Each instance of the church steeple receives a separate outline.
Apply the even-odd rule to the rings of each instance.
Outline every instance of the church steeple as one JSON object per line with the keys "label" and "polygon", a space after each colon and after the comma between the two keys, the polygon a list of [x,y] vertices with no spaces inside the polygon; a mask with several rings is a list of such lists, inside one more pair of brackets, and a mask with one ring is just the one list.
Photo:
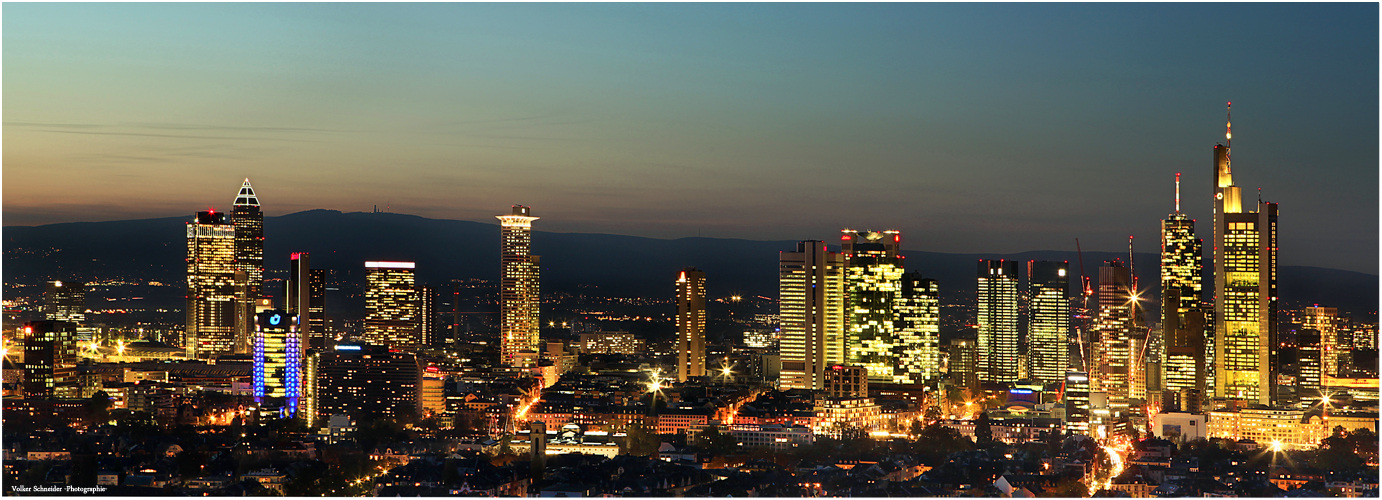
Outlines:
{"label": "church steeple", "polygon": [[259,207],[260,204],[248,178],[246,178],[232,206],[250,206]]}

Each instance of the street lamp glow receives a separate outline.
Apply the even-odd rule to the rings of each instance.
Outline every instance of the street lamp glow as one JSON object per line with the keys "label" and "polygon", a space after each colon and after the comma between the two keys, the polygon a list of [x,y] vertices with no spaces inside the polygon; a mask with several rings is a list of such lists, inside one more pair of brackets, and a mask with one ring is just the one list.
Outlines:
{"label": "street lamp glow", "polygon": [[1271,444],[1271,451],[1278,452],[1282,451],[1283,447],[1282,442],[1278,440],[1273,440]]}

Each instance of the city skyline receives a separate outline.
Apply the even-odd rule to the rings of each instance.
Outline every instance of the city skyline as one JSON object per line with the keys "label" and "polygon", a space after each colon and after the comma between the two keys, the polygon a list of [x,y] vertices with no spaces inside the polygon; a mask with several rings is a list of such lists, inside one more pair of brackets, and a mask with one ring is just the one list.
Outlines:
{"label": "city skyline", "polygon": [[[222,198],[225,176],[249,177],[269,195],[268,217],[314,208],[367,211],[374,206],[436,218],[484,221],[495,207],[519,202],[562,217],[543,220],[549,231],[792,240],[823,238],[843,227],[888,227],[913,235],[907,248],[943,252],[1005,252],[1066,249],[1079,237],[1086,250],[1117,250],[1131,233],[1151,251],[1159,237],[1152,218],[1165,213],[1173,173],[1183,173],[1182,211],[1193,219],[1210,220],[1209,147],[1222,136],[1222,105],[1239,103],[1238,163],[1245,198],[1261,186],[1264,200],[1284,204],[1282,263],[1377,273],[1377,40],[1376,5],[775,5],[559,5],[18,5],[4,23],[6,84],[6,225],[183,215]],[[57,174],[72,180],[53,190]]]}

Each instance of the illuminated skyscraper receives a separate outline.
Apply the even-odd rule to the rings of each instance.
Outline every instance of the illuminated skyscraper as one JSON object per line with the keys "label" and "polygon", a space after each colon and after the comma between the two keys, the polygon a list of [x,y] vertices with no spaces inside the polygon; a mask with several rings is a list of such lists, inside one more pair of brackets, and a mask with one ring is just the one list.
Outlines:
{"label": "illuminated skyscraper", "polygon": [[1109,409],[1115,412],[1126,411],[1129,406],[1133,371],[1134,344],[1131,333],[1134,326],[1134,313],[1131,270],[1118,260],[1108,261],[1100,268],[1097,294],[1099,311],[1095,328],[1098,339],[1095,346],[1098,373],[1091,388],[1095,391],[1108,393]]}
{"label": "illuminated skyscraper", "polygon": [[1028,287],[1030,303],[1028,309],[1028,346],[1029,378],[1048,384],[1056,384],[1064,381],[1068,370],[1069,348],[1068,341],[1071,315],[1069,297],[1069,273],[1067,262],[1034,261],[1028,261]]}
{"label": "illuminated skyscraper", "polygon": [[904,273],[901,278],[901,290],[896,303],[896,324],[894,332],[894,351],[899,353],[897,368],[894,372],[893,381],[906,384],[916,384],[934,381],[940,376],[939,319],[939,293],[937,280],[922,278],[919,273]]}
{"label": "illuminated skyscraper", "polygon": [[865,366],[871,380],[887,383],[898,382],[894,373],[904,348],[894,337],[897,318],[895,308],[901,289],[901,277],[904,271],[900,250],[900,233],[896,231],[856,231],[845,229],[842,236],[842,249],[847,265],[845,278],[846,358],[849,365]]}
{"label": "illuminated skyscraper", "polygon": [[676,282],[677,294],[676,298],[677,314],[676,318],[677,332],[677,371],[678,381],[685,381],[690,377],[701,377],[705,375],[705,345],[704,332],[706,319],[705,296],[705,273],[694,268],[685,268],[680,273]]}
{"label": "illuminated skyscraper", "polygon": [[51,321],[65,321],[80,324],[85,322],[86,298],[85,284],[80,282],[54,280],[48,281],[44,296],[43,308],[44,318]]}
{"label": "illuminated skyscraper", "polygon": [[[1160,277],[1162,305],[1162,336],[1165,348],[1163,387],[1165,391],[1177,393],[1188,389],[1201,396],[1207,394],[1209,365],[1207,341],[1211,336],[1206,332],[1207,320],[1201,301],[1202,293],[1202,240],[1195,237],[1194,221],[1180,211],[1179,178],[1176,174],[1176,211],[1161,222],[1161,254]],[[1187,402],[1181,402],[1181,408],[1188,408]]]}
{"label": "illuminated skyscraper", "polygon": [[513,366],[533,357],[521,357],[515,356],[522,351],[537,352],[539,339],[539,257],[531,254],[531,223],[540,218],[530,216],[530,207],[514,205],[511,214],[496,216],[501,222],[500,335],[501,364]]}
{"label": "illuminated skyscraper", "polygon": [[1299,331],[1297,335],[1298,370],[1297,377],[1297,400],[1303,400],[1317,399],[1324,396],[1321,390],[1323,386],[1322,345],[1322,337],[1319,331],[1311,328],[1306,328]]}
{"label": "illuminated skyscraper", "polygon": [[302,338],[297,330],[299,320],[283,310],[270,310],[256,314],[255,335],[253,345],[253,394],[256,403],[265,404],[270,401],[281,406],[290,417],[296,414],[298,402],[302,394],[303,378],[302,365],[303,353]]}
{"label": "illuminated skyscraper", "polygon": [[309,273],[308,302],[308,319],[310,330],[314,336],[321,340],[321,345],[316,347],[329,347],[333,338],[327,328],[324,304],[326,289],[325,285],[326,269],[311,269]]}
{"label": "illuminated skyscraper", "polygon": [[296,330],[302,346],[319,346],[323,345],[320,338],[321,333],[312,331],[308,313],[311,308],[312,291],[311,287],[310,256],[307,252],[295,252],[290,255],[290,266],[288,278],[285,283],[285,306],[287,315],[297,321]]}
{"label": "illuminated skyscraper", "polygon": [[261,296],[263,280],[263,247],[264,243],[263,218],[258,198],[246,177],[233,203],[230,220],[234,227],[234,270],[243,272],[243,275],[231,275],[239,281],[234,289],[236,302],[235,317],[235,345],[242,349],[247,348],[253,335],[254,322],[254,303]]}
{"label": "illuminated skyscraper", "polygon": [[392,262],[370,261],[365,263],[366,271],[366,284],[365,299],[366,311],[364,340],[371,344],[401,349],[418,349],[421,345],[418,338],[419,304],[414,274],[415,262]]}
{"label": "illuminated skyscraper", "polygon": [[779,258],[781,351],[782,365],[780,384],[783,389],[800,388],[818,390],[824,390],[824,371],[831,366],[845,363],[845,320],[844,279],[845,259],[842,254],[828,251],[824,242],[812,240],[798,243],[796,252],[782,252]]}
{"label": "illuminated skyscraper", "polygon": [[972,389],[975,393],[979,393],[979,379],[978,375],[979,361],[979,354],[976,339],[956,338],[951,340],[948,349],[948,376],[951,382],[958,386]]}
{"label": "illuminated skyscraper", "polygon": [[1244,212],[1241,188],[1233,184],[1231,165],[1231,121],[1226,145],[1214,146],[1214,190],[1215,342],[1215,397],[1270,405],[1274,399],[1277,315],[1276,264],[1277,204],[1258,201],[1256,212]]}
{"label": "illuminated skyscraper", "polygon": [[1339,317],[1337,308],[1331,307],[1321,307],[1317,304],[1303,309],[1302,327],[1315,330],[1319,336],[1323,374],[1338,378],[1341,366],[1347,366],[1348,362],[1340,363],[1341,359],[1346,356],[1351,357],[1351,349],[1343,349],[1352,343],[1348,341],[1341,342],[1339,331]]}
{"label": "illuminated skyscraper", "polygon": [[1019,371],[1018,346],[1020,333],[1018,327],[1018,261],[994,260],[978,260],[977,295],[978,327],[977,345],[979,356],[978,372],[980,383],[1017,381]]}
{"label": "illuminated skyscraper", "polygon": [[24,373],[23,390],[25,399],[74,398],[79,396],[80,389],[77,383],[77,362],[76,329],[75,324],[65,321],[32,321],[24,324]]}
{"label": "illuminated skyscraper", "polygon": [[1091,409],[1090,400],[1091,385],[1088,373],[1084,372],[1071,371],[1066,373],[1063,397],[1063,402],[1065,406],[1065,429],[1067,433],[1088,435]]}
{"label": "illuminated skyscraper", "polygon": [[421,285],[417,287],[418,312],[417,331],[416,338],[420,348],[435,348],[437,340],[436,305],[436,292],[433,286]]}
{"label": "illuminated skyscraper", "polygon": [[416,416],[423,414],[421,406],[422,369],[415,354],[376,346],[357,343],[343,343],[321,352],[316,363],[316,404],[318,418],[324,420],[334,414],[346,414],[358,418],[371,414],[394,418],[410,414]]}
{"label": "illuminated skyscraper", "polygon": [[186,334],[183,342],[189,357],[204,359],[217,355],[232,352],[236,341],[235,322],[236,313],[235,280],[235,228],[227,221],[224,213],[208,211],[197,213],[193,221],[187,224],[188,252],[187,261]]}

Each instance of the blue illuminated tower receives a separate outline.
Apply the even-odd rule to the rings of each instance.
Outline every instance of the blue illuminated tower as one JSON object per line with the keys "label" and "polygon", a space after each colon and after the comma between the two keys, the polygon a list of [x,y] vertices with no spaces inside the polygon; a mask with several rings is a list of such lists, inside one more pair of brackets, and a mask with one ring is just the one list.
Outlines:
{"label": "blue illuminated tower", "polygon": [[297,322],[295,317],[282,310],[275,309],[257,313],[253,349],[253,393],[256,403],[274,402],[281,401],[285,416],[295,415],[301,393],[302,381],[302,348],[301,339],[297,332]]}

